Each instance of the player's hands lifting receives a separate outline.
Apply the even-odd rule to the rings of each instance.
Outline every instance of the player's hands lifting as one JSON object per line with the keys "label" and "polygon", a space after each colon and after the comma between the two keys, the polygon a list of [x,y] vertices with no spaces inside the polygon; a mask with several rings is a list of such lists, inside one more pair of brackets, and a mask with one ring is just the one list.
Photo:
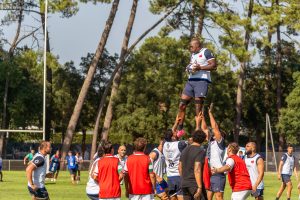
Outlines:
{"label": "player's hands lifting", "polygon": [[213,112],[213,104],[212,102],[208,108],[208,112],[211,113]]}

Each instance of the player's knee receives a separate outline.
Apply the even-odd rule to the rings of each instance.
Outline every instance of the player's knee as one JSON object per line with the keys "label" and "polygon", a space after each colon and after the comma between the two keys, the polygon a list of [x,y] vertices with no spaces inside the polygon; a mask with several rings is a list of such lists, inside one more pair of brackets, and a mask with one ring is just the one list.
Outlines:
{"label": "player's knee", "polygon": [[188,106],[189,100],[183,99],[182,99],[180,100],[179,109],[181,111],[185,111],[187,104]]}
{"label": "player's knee", "polygon": [[223,200],[223,193],[219,192],[216,192],[215,195],[216,199],[219,200]]}
{"label": "player's knee", "polygon": [[204,101],[204,99],[202,98],[198,99],[194,99],[196,100],[194,101],[196,106],[202,107],[201,106],[203,105]]}

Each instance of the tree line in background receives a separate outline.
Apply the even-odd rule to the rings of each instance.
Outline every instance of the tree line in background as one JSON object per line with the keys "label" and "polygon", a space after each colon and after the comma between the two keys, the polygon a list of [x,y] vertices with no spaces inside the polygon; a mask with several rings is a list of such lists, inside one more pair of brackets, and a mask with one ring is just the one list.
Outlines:
{"label": "tree line in background", "polygon": [[[275,139],[281,152],[286,142],[298,143],[300,136],[300,69],[299,44],[297,40],[299,31],[300,5],[296,0],[249,0],[245,1],[193,0],[149,0],[150,10],[153,14],[158,14],[162,17],[134,41],[131,36],[135,20],[140,1],[133,0],[130,14],[120,49],[120,55],[113,55],[104,49],[119,8],[119,0],[49,1],[49,10],[51,14],[61,13],[62,17],[71,17],[77,13],[83,3],[93,2],[97,6],[103,6],[99,3],[111,3],[111,10],[102,33],[96,51],[81,58],[81,63],[76,67],[72,61],[63,64],[58,62],[59,55],[52,55],[50,46],[49,33],[47,39],[47,92],[46,139],[51,140],[51,130],[61,133],[64,157],[69,149],[75,133],[81,131],[84,139],[87,131],[93,131],[92,154],[96,151],[97,141],[110,138],[113,142],[122,143],[130,141],[139,136],[145,137],[151,142],[155,142],[165,130],[172,126],[177,112],[180,95],[187,77],[184,71],[190,56],[188,49],[189,40],[193,37],[201,38],[204,47],[210,48],[217,58],[218,69],[212,73],[212,80],[205,106],[214,103],[214,112],[222,129],[228,133],[228,140],[243,142],[244,136],[261,144],[264,137],[266,112],[270,115],[275,134]],[[43,27],[45,20],[43,0],[4,0],[1,9],[7,13],[0,23],[0,97],[3,101],[0,107],[1,129],[27,129],[36,126],[42,128],[42,112],[43,68],[41,43],[43,39],[37,34],[44,31]],[[187,132],[194,131],[194,109],[192,105],[188,107],[186,124]],[[40,17],[40,27],[26,27],[22,22],[32,14]],[[2,31],[11,24],[17,27],[13,41],[8,41]],[[147,34],[163,23],[158,35],[146,38]],[[0,154],[5,148],[5,135],[0,132]],[[135,48],[141,41],[140,48]]]}

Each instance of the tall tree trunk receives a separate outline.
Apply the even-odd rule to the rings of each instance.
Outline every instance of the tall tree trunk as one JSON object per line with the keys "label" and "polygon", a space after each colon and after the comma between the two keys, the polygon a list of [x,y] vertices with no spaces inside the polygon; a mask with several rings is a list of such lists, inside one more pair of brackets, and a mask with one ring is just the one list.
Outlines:
{"label": "tall tree trunk", "polygon": [[68,125],[67,130],[62,149],[62,159],[64,159],[70,147],[73,137],[74,132],[81,112],[84,101],[96,70],[97,64],[102,55],[114,20],[118,7],[120,0],[114,0],[112,6],[109,17],[108,18],[106,22],[105,28],[102,34],[100,41],[96,50],[95,55],[89,68],[87,75],[85,79],[79,95],[75,106],[70,120]]}
{"label": "tall tree trunk", "polygon": [[[103,109],[105,104],[108,93],[113,82],[115,75],[124,63],[119,62],[113,72],[106,86],[103,94],[102,95],[101,100],[99,104],[97,118],[96,116],[95,126],[93,132],[93,138],[92,142],[91,155],[90,159],[92,160],[93,159],[93,155],[95,154],[97,146],[97,141],[99,129],[99,125],[102,114]],[[130,47],[127,51],[126,54],[124,62],[139,42],[154,29],[165,19],[184,1],[180,1],[179,3],[170,10],[161,18],[153,25],[142,34]]]}
{"label": "tall tree trunk", "polygon": [[[7,73],[5,85],[5,88],[3,102],[3,112],[2,123],[1,127],[2,129],[6,129],[8,128],[7,117],[7,101],[8,97],[9,79],[9,73]],[[0,132],[0,156],[5,158],[5,148],[6,144],[5,137],[6,133],[4,132]]]}
{"label": "tall tree trunk", "polygon": [[193,0],[192,5],[190,16],[190,38],[194,37],[195,35],[195,20],[196,6],[194,1]]}
{"label": "tall tree trunk", "polygon": [[199,5],[200,9],[200,13],[198,17],[198,24],[197,35],[200,37],[202,37],[202,33],[204,25],[205,14],[206,8],[206,0],[200,0]]}
{"label": "tall tree trunk", "polygon": [[[23,19],[24,1],[25,0],[20,0],[18,3],[19,8],[20,8],[18,16],[18,23],[16,33],[11,45],[11,46],[8,52],[8,61],[11,65],[14,54],[14,52],[18,43],[18,41],[20,34],[21,27]],[[8,111],[7,107],[8,99],[9,85],[10,75],[9,68],[6,74],[5,87],[3,101],[3,106],[2,121],[1,128],[3,129],[7,129],[8,127]],[[5,137],[6,133],[2,132],[0,132],[0,156],[6,157],[3,153],[5,154],[5,142],[6,144]]]}
{"label": "tall tree trunk", "polygon": [[[244,81],[246,69],[247,61],[243,61],[240,66],[240,71],[238,81],[237,93],[236,104],[236,113],[237,113],[235,122],[234,141],[238,143],[239,137],[240,125],[242,113],[242,100]],[[249,3],[249,7],[248,14],[247,18],[248,18],[250,24],[246,25],[245,29],[246,27],[244,42],[244,47],[247,52],[250,38],[251,17],[252,19],[253,6],[254,0],[250,0]]]}
{"label": "tall tree trunk", "polygon": [[[107,141],[108,137],[108,132],[111,125],[112,118],[113,116],[114,98],[116,97],[118,90],[120,84],[123,66],[121,66],[118,70],[114,78],[111,93],[111,95],[107,109],[104,121],[104,123],[102,131],[102,139]],[[133,0],[132,9],[131,7],[131,12],[124,37],[122,46],[120,59],[120,63],[125,63],[125,58],[128,47],[129,40],[131,35],[132,28],[134,23],[138,2],[138,0]]]}
{"label": "tall tree trunk", "polygon": [[[282,66],[282,55],[281,40],[281,36],[280,29],[281,23],[279,22],[276,27],[277,41],[276,59],[277,77],[277,90],[276,94],[277,98],[276,105],[278,117],[278,121],[279,120],[280,112],[280,110],[282,106],[282,90],[281,86]],[[279,132],[279,151],[282,152],[284,148],[285,142],[285,140],[282,132]],[[279,6],[279,0],[276,0],[276,5]]]}
{"label": "tall tree trunk", "polygon": [[265,47],[264,49],[265,55],[265,64],[264,68],[265,72],[265,78],[264,76],[265,81],[264,92],[265,93],[264,97],[264,106],[266,110],[266,113],[269,113],[269,108],[268,110],[270,103],[270,94],[269,96],[271,85],[270,87],[271,79],[271,48],[273,47],[269,46],[270,44],[271,46],[271,42],[273,33],[270,26],[269,28],[268,26],[268,31],[267,35],[269,45]]}
{"label": "tall tree trunk", "polygon": [[[46,141],[50,141],[51,135],[51,129],[52,111],[52,104],[53,100],[52,95],[52,70],[47,64],[46,67],[46,81],[47,85],[46,86],[47,90],[46,97],[46,107],[45,126],[45,139]],[[43,10],[43,8],[41,4],[40,7],[40,14],[42,25],[44,36],[45,34],[45,13]],[[48,29],[46,35],[45,41],[46,39],[46,52],[49,53],[50,53],[50,42]]]}

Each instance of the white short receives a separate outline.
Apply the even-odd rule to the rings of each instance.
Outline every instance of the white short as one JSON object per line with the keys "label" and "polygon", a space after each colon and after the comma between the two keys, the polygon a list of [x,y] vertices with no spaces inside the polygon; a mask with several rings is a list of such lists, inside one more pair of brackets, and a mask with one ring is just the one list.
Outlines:
{"label": "white short", "polygon": [[101,199],[101,198],[98,200],[121,200],[121,198],[109,198]]}
{"label": "white short", "polygon": [[249,195],[251,194],[251,190],[243,190],[245,191],[233,192],[232,191],[231,200],[246,200]]}
{"label": "white short", "polygon": [[143,195],[133,195],[129,194],[129,200],[154,200],[154,195],[153,194]]}

